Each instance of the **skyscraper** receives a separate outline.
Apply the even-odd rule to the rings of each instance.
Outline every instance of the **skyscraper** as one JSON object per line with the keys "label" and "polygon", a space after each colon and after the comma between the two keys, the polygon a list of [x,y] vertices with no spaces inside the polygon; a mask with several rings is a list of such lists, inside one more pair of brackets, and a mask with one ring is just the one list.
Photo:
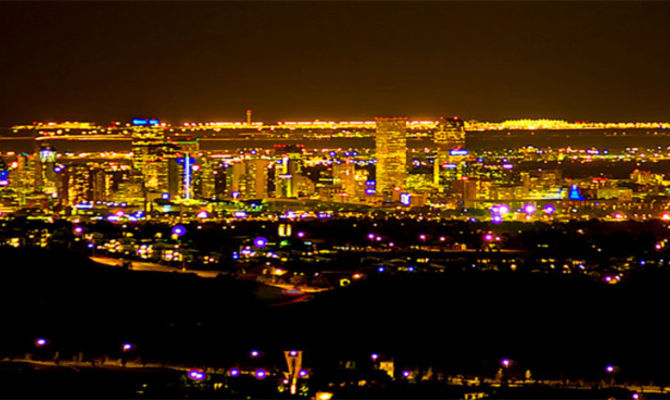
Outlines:
{"label": "skyscraper", "polygon": [[377,162],[376,167],[377,192],[380,193],[391,191],[394,187],[404,187],[407,170],[406,172],[406,118],[400,117],[392,118],[376,118],[376,136],[375,141]]}
{"label": "skyscraper", "polygon": [[434,159],[434,166],[433,181],[434,185],[439,186],[440,182],[440,172],[443,168],[444,163],[450,164],[459,161],[452,158],[457,157],[461,157],[465,153],[465,135],[464,122],[456,116],[448,118],[441,117],[434,133],[434,143],[436,147],[436,155]]}

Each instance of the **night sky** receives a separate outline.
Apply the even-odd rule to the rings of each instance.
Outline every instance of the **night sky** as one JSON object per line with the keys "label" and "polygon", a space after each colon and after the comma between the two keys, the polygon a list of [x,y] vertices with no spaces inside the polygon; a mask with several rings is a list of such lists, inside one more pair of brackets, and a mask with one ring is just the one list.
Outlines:
{"label": "night sky", "polygon": [[0,125],[41,120],[91,120],[99,122],[128,119],[135,116],[154,116],[173,122],[244,119],[244,109],[253,108],[254,119],[268,122],[293,119],[368,119],[378,115],[403,115],[414,119],[456,114],[464,118],[494,121],[526,117],[602,121],[670,121],[670,2],[511,3],[457,2],[351,2],[347,3],[263,2],[118,2],[16,3],[0,2]]}

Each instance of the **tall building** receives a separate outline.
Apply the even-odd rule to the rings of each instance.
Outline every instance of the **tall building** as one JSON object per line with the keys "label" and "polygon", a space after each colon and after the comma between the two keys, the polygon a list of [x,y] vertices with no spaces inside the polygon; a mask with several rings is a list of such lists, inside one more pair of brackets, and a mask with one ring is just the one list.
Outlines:
{"label": "tall building", "polygon": [[293,145],[289,146],[283,145],[276,145],[276,155],[280,157],[275,163],[274,167],[275,173],[275,197],[280,198],[293,198],[298,197],[298,181],[300,181],[303,160],[302,158],[304,149],[304,145]]}
{"label": "tall building", "polygon": [[52,147],[47,144],[41,144],[38,156],[39,162],[35,171],[36,173],[36,184],[39,190],[49,195],[51,195],[57,191],[57,175],[55,170],[56,156],[56,152]]}
{"label": "tall building", "polygon": [[245,190],[243,194],[243,198],[254,199],[263,199],[268,197],[268,170],[269,160],[261,159],[248,159],[244,161],[246,172],[243,179],[245,180],[244,184]]}
{"label": "tall building", "polygon": [[159,193],[168,191],[170,186],[169,177],[170,161],[177,157],[178,146],[174,143],[166,141],[166,128],[160,125],[157,120],[149,120],[135,119],[131,129],[132,136],[133,168],[135,173],[143,176],[143,191],[155,192]]}
{"label": "tall building", "polygon": [[251,159],[247,159],[232,164],[227,168],[226,191],[228,197],[244,199],[263,199],[268,197],[268,186],[269,168],[270,160],[256,158]]}
{"label": "tall building", "polygon": [[451,169],[453,164],[458,165],[463,155],[467,153],[465,150],[465,130],[464,121],[455,116],[448,118],[441,117],[434,133],[434,144],[436,148],[436,154],[433,163],[433,184],[439,187],[441,173],[445,168],[445,164],[449,164]]}
{"label": "tall building", "polygon": [[342,200],[353,200],[356,195],[356,190],[357,186],[355,166],[349,159],[344,162],[333,164],[333,184],[339,187],[341,191],[340,197],[345,197],[347,198]]}
{"label": "tall building", "polygon": [[406,153],[407,149],[406,140],[406,126],[407,118],[395,117],[393,118],[376,118],[376,134],[375,141],[377,162],[376,167],[377,192],[380,193],[391,191],[394,187],[404,187],[407,172],[406,165]]}

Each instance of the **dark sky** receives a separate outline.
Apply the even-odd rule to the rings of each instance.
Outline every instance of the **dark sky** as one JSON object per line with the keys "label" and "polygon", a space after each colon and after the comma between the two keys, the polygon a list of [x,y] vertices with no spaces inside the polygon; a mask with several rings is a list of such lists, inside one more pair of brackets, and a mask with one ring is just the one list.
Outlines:
{"label": "dark sky", "polygon": [[365,119],[380,115],[403,115],[416,119],[456,114],[466,119],[499,120],[525,117],[543,117],[573,120],[670,121],[670,2],[557,2],[464,2],[346,2],[202,2],[115,2],[14,3],[0,2],[0,125],[41,120],[125,120],[134,116],[155,116],[173,122],[212,120],[242,120],[245,108],[252,108],[256,119],[268,122],[285,119]]}

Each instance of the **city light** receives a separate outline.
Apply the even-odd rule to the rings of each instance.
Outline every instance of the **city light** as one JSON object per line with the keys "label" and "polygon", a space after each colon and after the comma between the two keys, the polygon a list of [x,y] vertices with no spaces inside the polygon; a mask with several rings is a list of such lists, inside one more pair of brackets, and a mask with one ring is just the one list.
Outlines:
{"label": "city light", "polygon": [[204,371],[196,369],[192,369],[188,371],[188,377],[193,380],[198,381],[202,381],[206,379],[206,375]]}
{"label": "city light", "polygon": [[268,241],[265,237],[258,237],[254,239],[254,246],[258,248],[263,248],[267,245]]}
{"label": "city light", "polygon": [[44,338],[37,338],[34,343],[36,347],[44,347],[48,344],[48,340]]}
{"label": "city light", "polygon": [[257,369],[254,371],[254,375],[257,379],[261,380],[266,378],[267,376],[268,375],[266,370],[262,369]]}
{"label": "city light", "polygon": [[123,343],[121,347],[124,352],[128,352],[134,350],[135,346],[131,343]]}
{"label": "city light", "polygon": [[535,213],[536,211],[536,207],[534,204],[528,203],[523,206],[523,210],[527,215],[531,215]]}
{"label": "city light", "polygon": [[179,237],[183,236],[186,232],[186,228],[180,225],[177,225],[172,228],[172,234],[178,237]]}

